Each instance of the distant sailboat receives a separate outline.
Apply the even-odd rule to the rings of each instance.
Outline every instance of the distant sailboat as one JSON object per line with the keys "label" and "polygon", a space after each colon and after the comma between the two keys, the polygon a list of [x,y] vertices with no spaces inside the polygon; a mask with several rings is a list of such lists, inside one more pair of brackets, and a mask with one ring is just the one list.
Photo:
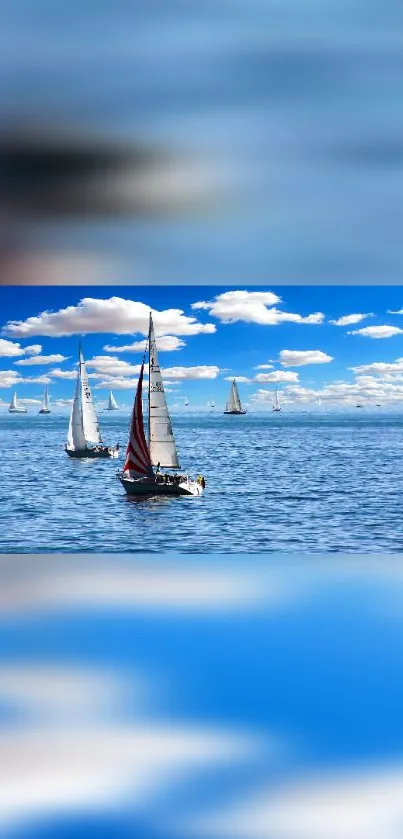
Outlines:
{"label": "distant sailboat", "polygon": [[149,358],[148,404],[148,441],[146,440],[143,417],[142,392],[145,357],[145,352],[141,368],[133,409],[124,470],[117,475],[127,493],[134,496],[161,495],[201,495],[206,482],[202,476],[194,480],[185,475],[162,473],[161,469],[179,469],[180,467],[160,369],[151,313],[147,343]]}
{"label": "distant sailboat", "polygon": [[14,392],[8,411],[10,413],[15,413],[26,414],[27,412],[27,408],[19,404],[16,391]]}
{"label": "distant sailboat", "polygon": [[109,396],[108,404],[106,408],[104,409],[110,411],[119,410],[119,406],[114,396],[112,391],[110,391]]}
{"label": "distant sailboat", "polygon": [[246,410],[242,406],[240,399],[236,382],[235,378],[231,384],[229,397],[226,405],[226,409],[224,410],[224,414],[246,414]]}
{"label": "distant sailboat", "polygon": [[215,408],[215,404],[214,400],[211,400],[210,405],[211,409],[214,409]]}
{"label": "distant sailboat", "polygon": [[103,444],[90,388],[85,364],[80,344],[79,351],[79,360],[77,378],[74,398],[71,411],[67,442],[65,449],[69,457],[80,458],[119,457],[119,445],[108,447]]}
{"label": "distant sailboat", "polygon": [[189,406],[189,401],[186,397],[184,401],[184,406],[187,406],[185,407]]}
{"label": "distant sailboat", "polygon": [[48,390],[48,386],[46,385],[45,387],[44,396],[41,409],[39,411],[40,414],[50,414],[51,412],[49,398]]}
{"label": "distant sailboat", "polygon": [[275,412],[280,412],[281,410],[281,406],[280,408],[278,393],[277,389],[276,388],[275,392],[272,410]]}

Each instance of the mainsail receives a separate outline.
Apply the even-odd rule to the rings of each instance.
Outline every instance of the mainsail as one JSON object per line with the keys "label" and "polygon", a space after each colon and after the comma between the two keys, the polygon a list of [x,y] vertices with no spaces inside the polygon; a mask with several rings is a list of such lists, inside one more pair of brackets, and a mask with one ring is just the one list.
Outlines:
{"label": "mainsail", "polygon": [[80,373],[78,373],[76,384],[75,393],[70,418],[67,440],[68,449],[81,450],[86,449],[86,442],[83,429],[82,414],[80,400],[80,392],[81,388],[80,377]]}
{"label": "mainsail", "polygon": [[180,468],[177,452],[165,395],[159,362],[152,319],[150,314],[149,343],[149,449],[151,462],[153,466]]}
{"label": "mainsail", "polygon": [[45,411],[50,411],[50,407],[48,390],[48,386],[46,385],[45,385],[44,398],[42,404],[42,410]]}
{"label": "mainsail", "polygon": [[126,459],[123,472],[127,474],[133,479],[137,479],[143,477],[151,477],[153,474],[149,451],[145,437],[144,430],[142,403],[142,391],[144,367],[144,360],[141,368],[131,420],[128,445],[126,455]]}
{"label": "mainsail", "polygon": [[242,412],[242,408],[238,391],[237,385],[235,379],[231,383],[229,398],[226,405],[226,412]]}
{"label": "mainsail", "polygon": [[86,448],[88,443],[93,443],[100,444],[102,441],[97,418],[88,381],[88,377],[84,360],[80,345],[79,352],[79,366],[76,383],[75,394],[72,407],[67,440],[68,449],[82,450]]}
{"label": "mainsail", "polygon": [[91,442],[97,444],[103,443],[102,441],[96,413],[89,384],[87,371],[80,345],[79,354],[79,376],[81,380],[82,419],[83,431],[86,442]]}
{"label": "mainsail", "polygon": [[277,389],[276,388],[275,392],[273,404],[273,410],[276,411],[280,411],[281,409],[280,407],[278,393]]}
{"label": "mainsail", "polygon": [[119,407],[114,396],[112,391],[110,391],[109,396],[108,406],[108,410],[117,410]]}
{"label": "mainsail", "polygon": [[19,408],[18,402],[17,399],[17,394],[18,393],[14,392],[9,408],[15,410]]}

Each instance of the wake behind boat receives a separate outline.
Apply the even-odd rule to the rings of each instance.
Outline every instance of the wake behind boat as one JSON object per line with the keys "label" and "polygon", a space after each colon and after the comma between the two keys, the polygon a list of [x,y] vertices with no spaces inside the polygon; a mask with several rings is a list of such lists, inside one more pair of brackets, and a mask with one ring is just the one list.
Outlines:
{"label": "wake behind boat", "polygon": [[21,405],[18,401],[17,394],[18,393],[14,392],[8,411],[10,413],[14,413],[25,414],[27,413],[27,409],[26,407]]}
{"label": "wake behind boat", "polygon": [[78,371],[75,392],[70,419],[67,442],[65,449],[69,457],[76,458],[103,458],[110,457],[115,458],[119,456],[119,445],[113,446],[105,446],[102,440],[88,379],[86,368],[80,344]]}
{"label": "wake behind boat", "polygon": [[151,313],[147,345],[149,357],[148,408],[148,443],[145,436],[142,401],[142,392],[145,358],[145,352],[142,364],[133,408],[124,470],[117,475],[128,495],[135,496],[162,495],[176,495],[197,496],[201,495],[205,485],[204,478],[200,475],[196,481],[183,474],[161,472],[161,469],[180,469],[176,446],[167,405],[158,357]]}
{"label": "wake behind boat", "polygon": [[246,414],[246,409],[243,408],[241,403],[237,386],[235,378],[231,384],[229,397],[223,414],[234,414],[241,415]]}

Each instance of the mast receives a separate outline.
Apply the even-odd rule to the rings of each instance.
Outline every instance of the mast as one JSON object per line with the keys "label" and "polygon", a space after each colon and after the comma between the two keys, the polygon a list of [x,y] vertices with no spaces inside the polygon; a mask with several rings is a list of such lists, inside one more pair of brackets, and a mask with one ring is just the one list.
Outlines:
{"label": "mast", "polygon": [[151,312],[150,314],[149,342],[149,447],[151,463],[154,467],[159,464],[163,467],[180,468],[170,417],[166,400],[162,377],[158,359],[158,355]]}

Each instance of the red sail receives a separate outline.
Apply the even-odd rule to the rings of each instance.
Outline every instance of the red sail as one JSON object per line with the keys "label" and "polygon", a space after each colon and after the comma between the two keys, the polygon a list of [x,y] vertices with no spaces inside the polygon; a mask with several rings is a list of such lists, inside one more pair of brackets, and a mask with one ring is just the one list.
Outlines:
{"label": "red sail", "polygon": [[139,478],[153,475],[149,451],[145,437],[144,430],[142,404],[142,390],[144,366],[144,361],[140,373],[131,421],[128,445],[126,455],[126,459],[123,472],[129,474],[131,478]]}

